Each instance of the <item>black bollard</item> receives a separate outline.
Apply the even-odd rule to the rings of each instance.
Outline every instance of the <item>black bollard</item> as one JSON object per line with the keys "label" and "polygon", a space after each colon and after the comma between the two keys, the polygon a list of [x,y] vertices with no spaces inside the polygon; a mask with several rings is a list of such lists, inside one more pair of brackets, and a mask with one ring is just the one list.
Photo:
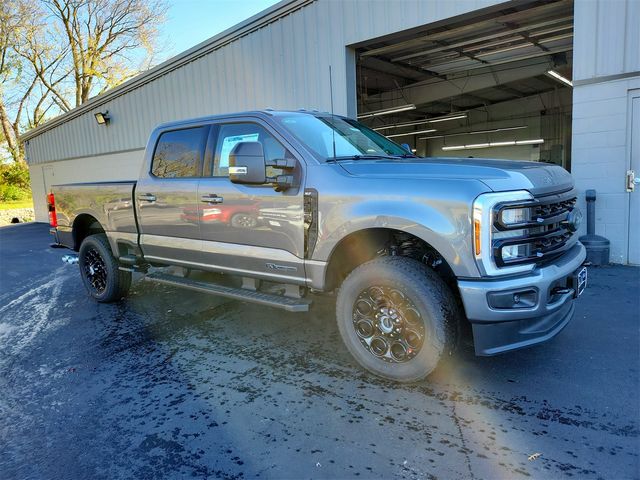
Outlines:
{"label": "black bollard", "polygon": [[587,204],[587,235],[582,236],[578,239],[585,247],[587,251],[587,256],[586,261],[594,265],[608,265],[610,256],[610,241],[604,237],[595,234],[595,211],[596,191],[591,189],[585,192]]}

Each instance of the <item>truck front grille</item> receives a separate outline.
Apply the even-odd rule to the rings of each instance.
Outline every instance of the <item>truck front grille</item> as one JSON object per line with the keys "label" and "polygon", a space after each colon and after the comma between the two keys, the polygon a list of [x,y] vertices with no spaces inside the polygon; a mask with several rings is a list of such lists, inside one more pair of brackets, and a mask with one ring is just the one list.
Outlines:
{"label": "truck front grille", "polygon": [[[545,263],[561,255],[576,243],[576,215],[571,213],[576,209],[576,197],[572,195],[554,196],[537,198],[533,201],[515,205],[511,204],[495,206],[493,227],[494,233],[492,244],[493,253],[497,267],[503,267],[528,263]],[[521,220],[516,223],[509,223],[503,222],[503,212],[510,209],[518,209]]]}

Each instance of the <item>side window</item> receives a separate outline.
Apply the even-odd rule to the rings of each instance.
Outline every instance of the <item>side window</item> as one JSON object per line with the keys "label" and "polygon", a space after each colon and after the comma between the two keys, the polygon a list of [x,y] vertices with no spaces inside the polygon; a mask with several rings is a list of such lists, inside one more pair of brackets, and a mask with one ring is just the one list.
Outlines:
{"label": "side window", "polygon": [[[294,158],[286,148],[260,125],[249,123],[234,123],[221,125],[218,132],[215,151],[213,176],[228,176],[229,158],[230,152],[237,143],[245,141],[258,141],[262,144],[266,160],[272,160],[288,158]],[[281,175],[284,171],[271,167],[267,167],[267,176],[274,176]]]}
{"label": "side window", "polygon": [[202,158],[206,142],[208,127],[204,127],[191,128],[165,132],[160,136],[155,149],[152,164],[152,174],[157,177],[163,178],[200,177]]}

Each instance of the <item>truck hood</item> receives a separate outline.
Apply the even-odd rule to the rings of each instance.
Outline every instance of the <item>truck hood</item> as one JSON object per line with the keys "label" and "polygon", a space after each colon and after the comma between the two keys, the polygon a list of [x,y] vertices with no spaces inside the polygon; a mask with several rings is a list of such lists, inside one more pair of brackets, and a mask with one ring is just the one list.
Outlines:
{"label": "truck hood", "polygon": [[341,160],[339,165],[350,174],[356,176],[398,178],[453,179],[478,180],[494,191],[518,190],[522,189],[530,191],[533,195],[543,195],[571,189],[574,183],[570,174],[560,166],[546,163],[523,161],[512,161],[496,159],[472,159],[429,157],[429,158]]}

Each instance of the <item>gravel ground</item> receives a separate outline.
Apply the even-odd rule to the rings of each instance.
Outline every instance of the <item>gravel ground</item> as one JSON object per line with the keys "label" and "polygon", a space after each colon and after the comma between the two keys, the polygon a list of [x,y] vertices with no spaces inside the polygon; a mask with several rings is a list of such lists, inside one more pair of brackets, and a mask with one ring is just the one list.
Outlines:
{"label": "gravel ground", "polygon": [[0,209],[0,226],[9,225],[14,217],[20,219],[20,223],[28,222],[32,222],[34,219],[34,212],[33,208],[20,208],[18,209],[5,209],[7,210]]}
{"label": "gravel ground", "polygon": [[427,381],[414,385],[397,385],[369,376],[354,364],[339,340],[331,297],[317,299],[310,314],[295,314],[139,282],[125,301],[109,305],[96,304],[85,294],[76,267],[61,264],[60,257],[65,251],[50,248],[46,224],[28,224],[0,228],[0,475],[3,479],[194,478],[563,478],[639,478],[639,359],[640,269],[620,266],[590,269],[590,284],[577,306],[576,319],[557,337],[544,345],[498,357],[476,359],[468,347],[446,361]]}

